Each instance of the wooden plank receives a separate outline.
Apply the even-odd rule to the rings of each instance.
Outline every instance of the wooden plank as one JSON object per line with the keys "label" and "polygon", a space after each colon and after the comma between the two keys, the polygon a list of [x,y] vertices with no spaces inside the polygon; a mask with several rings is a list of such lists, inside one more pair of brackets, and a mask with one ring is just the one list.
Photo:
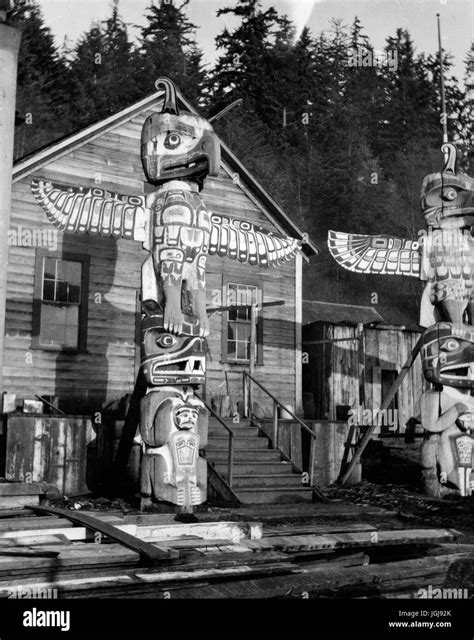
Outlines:
{"label": "wooden plank", "polygon": [[[91,546],[93,552],[102,545],[82,545],[78,543],[73,550],[74,555],[64,553],[64,549],[61,550],[54,576],[53,586],[57,586],[62,580],[89,578],[94,577],[98,582],[101,578],[115,577],[119,574],[123,575],[134,576],[137,569],[136,564],[137,555],[114,544],[107,545],[107,549],[115,549],[114,555],[117,551],[121,554],[125,550],[131,557],[132,561],[116,563],[117,565],[101,563],[91,564]],[[172,566],[165,566],[148,570],[150,573],[180,570],[190,573],[203,569],[212,569],[241,566],[243,562],[241,553],[230,553],[219,555],[197,557],[193,554],[183,551],[179,560],[172,561]],[[24,575],[19,572],[14,576],[9,572],[0,572],[0,584],[2,588],[8,587],[21,586],[27,581],[29,585],[38,585],[47,579],[48,567],[30,568],[30,572]],[[264,567],[275,563],[288,562],[288,555],[280,553],[273,553],[251,554],[247,553],[245,559],[247,565]],[[78,550],[83,549],[80,563],[78,565]],[[88,555],[84,557],[84,549],[87,550]],[[85,564],[89,562],[89,569]],[[97,555],[93,558],[98,559]]]}
{"label": "wooden plank", "polygon": [[[228,539],[206,539],[190,537],[185,537],[181,538],[170,538],[165,541],[174,549],[202,549],[213,548],[218,551],[223,547],[240,547],[238,543],[231,545]],[[155,539],[146,538],[139,538],[151,543]],[[242,547],[243,552],[250,552],[250,550]]]}
{"label": "wooden plank", "polygon": [[[225,578],[234,578],[239,579],[261,575],[285,575],[300,570],[285,563],[274,563],[263,566],[243,565],[224,568],[212,568],[189,571],[170,571],[155,573],[134,572],[134,576],[127,573],[119,573],[118,575],[64,579],[57,581],[48,581],[27,583],[21,582],[21,589],[37,589],[55,588],[61,591],[62,597],[68,597],[64,594],[72,594],[78,591],[93,591],[99,593],[103,588],[125,587],[127,591],[138,590],[148,584],[161,585],[163,589],[168,585],[182,581],[191,582],[215,580],[219,581]],[[4,585],[0,583],[0,597],[8,596],[12,589],[12,584]]]}
{"label": "wooden plank", "polygon": [[267,550],[302,551],[322,549],[343,549],[357,547],[392,545],[430,544],[454,541],[460,533],[450,529],[428,529],[426,530],[411,530],[391,531],[361,532],[320,535],[292,536],[275,536],[258,540],[241,541],[242,545],[256,551]]}
{"label": "wooden plank", "polygon": [[33,504],[40,504],[40,499],[39,495],[29,495],[27,496],[5,496],[0,499],[0,510],[9,510],[13,508],[17,508],[26,507]]}
{"label": "wooden plank", "polygon": [[31,546],[52,544],[65,545],[71,545],[72,543],[70,539],[63,534],[42,534],[25,535],[24,537],[9,537],[0,539],[0,548],[16,546]]}
{"label": "wooden plank", "polygon": [[41,549],[36,549],[16,547],[9,548],[7,547],[0,547],[0,556],[24,557],[45,558],[55,558],[59,556],[59,552],[51,550]]}
{"label": "wooden plank", "polygon": [[8,482],[0,482],[0,498],[7,496],[21,496],[40,495],[44,495],[48,492],[54,489],[54,487],[46,483],[36,482],[19,482],[12,481]]}
{"label": "wooden plank", "polygon": [[0,529],[2,524],[5,520],[9,520],[16,521],[20,518],[22,519],[27,518],[31,518],[31,513],[29,510],[22,508],[15,509],[0,509]]}
{"label": "wooden plank", "polygon": [[[43,558],[31,559],[27,561],[13,560],[7,557],[0,557],[0,579],[5,578],[9,579],[15,576],[32,576],[36,574],[43,575],[53,570],[55,577],[78,570],[89,574],[97,569],[110,568],[116,570],[126,566],[139,567],[140,555],[120,545],[104,544],[77,543],[68,547],[61,547],[60,554],[52,563],[50,559]],[[44,548],[54,551],[58,551],[58,545],[44,545]]]}
{"label": "wooden plank", "polygon": [[26,538],[34,534],[39,537],[42,536],[52,536],[61,535],[72,541],[80,541],[84,540],[88,537],[92,537],[92,535],[88,533],[90,531],[85,527],[74,526],[70,528],[60,527],[52,527],[48,529],[43,529],[39,530],[31,529],[10,531],[0,532],[0,540],[12,538]]}
{"label": "wooden plank", "polygon": [[378,527],[368,524],[355,524],[349,523],[351,524],[331,525],[320,525],[314,524],[292,525],[272,527],[265,527],[265,537],[268,537],[282,535],[291,535],[314,534],[312,535],[329,534],[344,533],[366,531],[376,531]]}
{"label": "wooden plank", "polygon": [[179,552],[172,550],[174,549],[160,547],[150,544],[116,528],[116,527],[91,516],[56,508],[48,507],[31,507],[32,511],[60,516],[107,536],[128,548],[140,554],[141,560],[146,564],[152,564],[157,561],[161,561],[168,558],[174,558],[179,557]]}
{"label": "wooden plank", "polygon": [[194,597],[205,598],[209,597],[226,598],[250,598],[255,599],[291,597],[301,599],[304,593],[315,595],[328,592],[336,594],[350,588],[351,598],[358,589],[363,590],[370,586],[375,595],[383,593],[386,585],[390,585],[408,578],[422,584],[430,584],[432,580],[445,575],[450,565],[457,556],[449,555],[405,561],[403,562],[341,568],[324,565],[309,567],[308,570],[283,576],[256,578],[244,582],[222,582],[217,589],[210,590],[207,586],[201,586],[198,593],[186,585],[173,593],[173,599]]}
{"label": "wooden plank", "polygon": [[[166,540],[170,538],[189,536],[206,540],[214,540],[218,539],[227,541],[238,542],[243,538],[258,539],[262,538],[263,532],[263,525],[258,522],[249,523],[245,522],[229,522],[222,521],[211,523],[188,523],[169,525],[147,525],[143,524],[135,525],[135,530],[132,534],[142,538],[146,538],[148,542],[153,540],[157,541]],[[117,524],[116,527],[121,529],[125,526],[134,526],[132,525],[121,525]]]}

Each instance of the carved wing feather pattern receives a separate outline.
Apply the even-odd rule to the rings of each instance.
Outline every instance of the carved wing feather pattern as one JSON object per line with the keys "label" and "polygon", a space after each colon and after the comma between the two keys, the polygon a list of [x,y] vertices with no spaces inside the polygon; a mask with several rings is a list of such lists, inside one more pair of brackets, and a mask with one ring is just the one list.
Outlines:
{"label": "carved wing feather pattern", "polygon": [[120,237],[144,242],[146,236],[145,229],[148,217],[145,211],[145,196],[125,196],[96,187],[86,188],[61,186],[41,179],[33,179],[31,186],[32,193],[45,212],[51,223],[63,231],[95,235]]}
{"label": "carved wing feather pattern", "polygon": [[419,277],[421,261],[418,242],[387,235],[374,236],[368,235],[350,234],[333,231],[328,231],[328,247],[331,254],[338,264],[351,271],[369,274],[400,275]]}
{"label": "carved wing feather pattern", "polygon": [[[45,212],[50,222],[63,231],[84,234],[119,237],[147,242],[147,229],[150,213],[146,207],[145,196],[126,196],[94,187],[87,188],[62,186],[40,179],[34,179],[31,185],[32,193]],[[300,243],[294,238],[277,236],[272,232],[246,221],[213,214],[211,218],[209,245],[206,252],[210,255],[226,256],[244,263],[266,267],[272,266],[291,259],[300,248]]]}
{"label": "carved wing feather pattern", "polygon": [[291,260],[300,248],[300,242],[290,237],[280,237],[275,235],[270,231],[249,222],[215,214],[211,214],[211,227],[208,254],[226,257],[244,263],[266,267],[274,266],[286,260]]}

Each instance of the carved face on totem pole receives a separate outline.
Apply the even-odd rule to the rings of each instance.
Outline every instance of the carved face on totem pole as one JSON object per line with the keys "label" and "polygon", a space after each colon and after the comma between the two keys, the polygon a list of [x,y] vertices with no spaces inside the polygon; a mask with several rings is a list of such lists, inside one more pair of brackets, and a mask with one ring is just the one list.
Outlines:
{"label": "carved face on totem pole", "polygon": [[471,177],[455,173],[455,153],[451,151],[446,164],[442,172],[427,175],[423,180],[421,198],[421,208],[427,227],[439,228],[462,227],[470,228],[474,223],[474,181]]}
{"label": "carved face on totem pole", "polygon": [[474,327],[467,325],[456,325],[445,322],[440,322],[424,331],[421,354],[424,377],[430,382],[435,384],[474,390],[474,382],[471,371],[474,360]]}
{"label": "carved face on totem pole", "polygon": [[177,336],[164,330],[163,325],[163,313],[155,315],[147,316],[143,319],[141,329],[142,334],[141,347],[141,368],[147,383],[149,387],[174,384],[200,385],[205,383],[205,347],[203,338],[199,337],[199,329],[197,323],[189,321],[183,323],[183,335]]}
{"label": "carved face on totem pole", "polygon": [[474,179],[456,172],[456,147],[450,143],[441,147],[447,158],[443,171],[426,176],[422,184],[421,207],[427,228],[418,241],[406,240],[389,236],[366,236],[329,231],[328,247],[335,260],[344,268],[362,273],[395,274],[418,277],[426,283],[420,307],[420,325],[426,328],[422,340],[421,357],[424,377],[435,386],[423,393],[420,402],[422,425],[432,435],[422,445],[422,465],[427,491],[434,494],[439,490],[439,481],[459,488],[462,495],[470,495],[469,475],[472,463],[468,464],[469,472],[459,471],[468,458],[467,447],[472,450],[472,440],[468,433],[474,424],[474,401],[469,392],[474,389],[474,347],[473,310],[474,242],[472,235],[474,220]]}
{"label": "carved face on totem pole", "polygon": [[143,124],[141,143],[141,155],[144,172],[150,184],[159,185],[174,179],[195,179],[202,189],[204,178],[208,175],[217,176],[220,168],[220,143],[209,122],[198,115],[178,109],[176,90],[171,84],[160,79],[156,86],[163,85],[165,89],[164,104],[161,112],[150,115]]}

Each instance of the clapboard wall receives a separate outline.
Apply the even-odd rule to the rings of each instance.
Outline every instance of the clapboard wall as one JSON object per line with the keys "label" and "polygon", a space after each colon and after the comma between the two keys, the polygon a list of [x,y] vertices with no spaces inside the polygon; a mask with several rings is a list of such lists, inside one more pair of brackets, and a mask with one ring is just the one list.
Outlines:
{"label": "clapboard wall", "polygon": [[[21,398],[37,394],[58,395],[67,410],[83,413],[131,392],[137,371],[137,343],[136,326],[138,311],[137,293],[140,288],[140,267],[147,254],[138,242],[67,234],[57,231],[58,254],[77,254],[90,257],[87,335],[87,352],[76,354],[35,349],[32,345],[36,247],[11,246],[9,250],[4,377],[5,390],[15,393]],[[51,229],[45,215],[31,194],[30,185],[32,177],[41,177],[66,185],[86,187],[96,185],[121,193],[140,195],[144,192],[144,178],[140,158],[140,138],[143,121],[154,110],[149,107],[128,119],[49,159],[47,163],[27,173],[23,171],[13,185],[11,228],[32,230]],[[286,404],[295,404],[295,261],[289,262],[278,269],[258,269],[222,258],[213,257],[208,260],[208,306],[212,305],[212,290],[221,287],[226,275],[243,282],[250,276],[258,279],[264,291],[264,301],[283,300],[284,306],[264,309],[264,364],[256,369],[256,377]],[[207,181],[202,195],[211,211],[246,219],[277,231],[270,214],[223,162],[220,175]],[[229,391],[237,398],[241,393],[241,365],[221,363],[221,313],[211,318],[206,394],[226,393],[224,371],[228,372]]]}
{"label": "clapboard wall", "polygon": [[[372,410],[378,409],[382,402],[382,371],[390,371],[395,378],[407,360],[420,336],[420,332],[400,328],[368,327],[364,328],[364,348],[362,358],[359,349],[357,326],[333,324],[326,322],[315,322],[303,327],[303,390],[305,399],[305,414],[307,418],[330,420],[337,420],[337,407],[363,407]],[[424,388],[424,379],[422,373],[420,357],[418,357],[397,392],[398,416],[397,429],[403,432],[408,418],[419,416],[419,398]],[[359,371],[363,372],[363,392],[365,398],[361,397],[361,378]],[[316,341],[325,341],[318,344],[310,344]]]}

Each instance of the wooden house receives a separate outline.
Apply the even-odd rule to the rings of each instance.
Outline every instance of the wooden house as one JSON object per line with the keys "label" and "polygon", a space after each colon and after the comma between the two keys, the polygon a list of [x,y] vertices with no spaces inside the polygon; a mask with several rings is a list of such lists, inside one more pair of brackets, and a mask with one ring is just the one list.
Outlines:
{"label": "wooden house", "polygon": [[408,419],[419,415],[418,401],[424,387],[420,358],[416,359],[386,413],[382,415],[377,412],[396,377],[407,360],[420,336],[420,330],[386,324],[373,308],[303,301],[303,384],[305,403],[305,418],[327,420],[347,420],[363,426],[374,423],[378,425],[375,433],[403,433]]}
{"label": "wooden house", "polygon": [[[38,395],[59,396],[59,407],[69,413],[86,414],[132,391],[139,364],[139,341],[137,337],[137,319],[139,312],[140,267],[147,254],[140,243],[129,240],[65,234],[52,227],[31,193],[30,183],[35,176],[65,185],[90,187],[95,185],[122,194],[141,195],[151,188],[145,181],[140,158],[140,139],[142,124],[147,116],[161,107],[161,91],[20,161],[14,166],[9,250],[3,390],[16,394],[18,399]],[[303,256],[274,269],[255,268],[215,256],[208,259],[207,278],[208,307],[213,308],[251,299],[265,302],[282,301],[283,305],[263,307],[258,316],[258,356],[255,371],[256,378],[284,403],[300,409],[302,394],[301,352],[301,285]],[[242,218],[285,235],[301,238],[303,234],[223,143],[220,176],[207,179],[202,194],[211,212]],[[249,316],[248,311],[212,312],[207,365],[206,396],[228,393],[236,399],[242,397],[242,370],[248,367]],[[315,245],[308,243],[303,246],[306,258],[316,253]],[[255,399],[265,403],[256,388]],[[184,108],[193,109],[180,96]]]}

